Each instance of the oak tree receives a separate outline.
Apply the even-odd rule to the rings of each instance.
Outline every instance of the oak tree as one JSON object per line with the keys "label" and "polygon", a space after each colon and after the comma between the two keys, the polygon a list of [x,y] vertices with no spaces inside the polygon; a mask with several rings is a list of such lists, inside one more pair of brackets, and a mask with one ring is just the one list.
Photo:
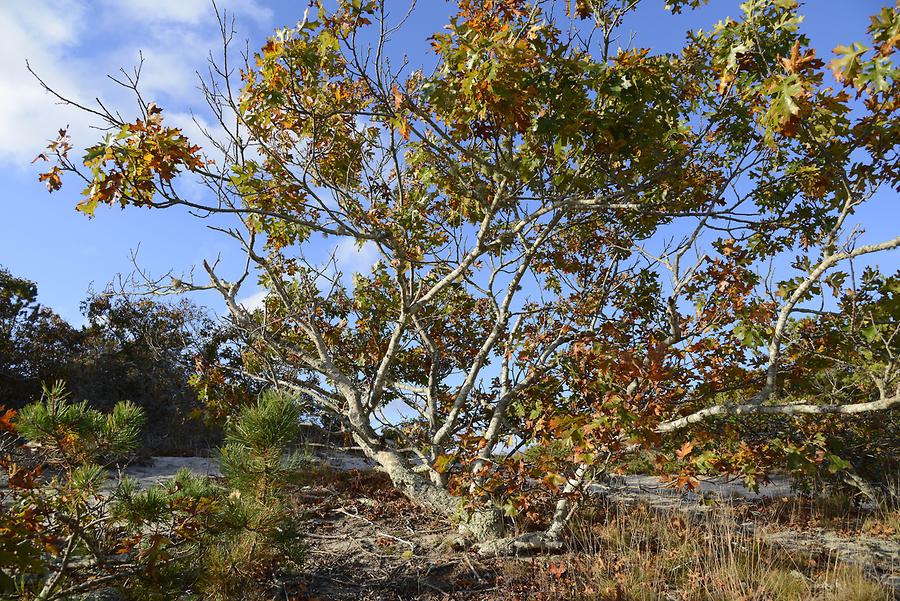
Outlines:
{"label": "oak tree", "polygon": [[[659,471],[678,474],[677,484],[693,486],[701,473],[739,474],[753,484],[773,465],[792,463],[841,471],[849,467],[827,444],[842,427],[873,431],[896,423],[900,392],[897,276],[870,266],[900,245],[900,236],[862,244],[855,214],[879,192],[891,198],[900,185],[896,51],[900,36],[900,8],[890,5],[871,18],[868,40],[824,51],[810,47],[795,0],[746,0],[731,18],[687,34],[681,50],[671,54],[629,45],[624,22],[637,0],[457,0],[447,26],[428,39],[430,53],[421,65],[391,59],[392,42],[406,26],[395,1],[344,0],[317,3],[296,26],[277,31],[255,55],[235,59],[227,17],[221,21],[225,50],[201,85],[217,124],[206,141],[190,140],[139,93],[138,72],[122,84],[135,89],[140,115],[128,122],[106,108],[82,106],[111,130],[77,159],[65,131],[48,149],[52,165],[41,177],[51,191],[79,176],[86,184],[78,209],[91,217],[101,205],[186,209],[235,219],[223,232],[247,258],[236,276],[206,262],[206,280],[156,281],[157,291],[217,290],[248,341],[244,364],[257,376],[302,395],[337,419],[360,447],[414,501],[465,524],[489,553],[556,547],[583,490],[638,449],[653,450]],[[314,261],[316,250],[335,242],[376,249],[378,261],[349,284],[329,261]],[[538,515],[545,509],[541,531],[505,538],[499,514]],[[254,278],[268,291],[263,307],[252,311],[239,302],[242,286]],[[671,12],[691,10],[703,0],[669,0]],[[553,495],[553,504],[539,507],[536,484]],[[200,179],[206,192],[182,185],[183,178]]]}

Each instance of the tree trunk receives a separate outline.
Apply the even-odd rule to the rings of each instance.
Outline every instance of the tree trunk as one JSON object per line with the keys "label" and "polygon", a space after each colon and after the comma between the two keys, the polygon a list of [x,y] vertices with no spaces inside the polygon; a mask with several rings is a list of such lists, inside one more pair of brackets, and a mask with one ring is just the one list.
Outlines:
{"label": "tree trunk", "polygon": [[396,451],[381,444],[375,445],[361,436],[354,434],[354,438],[367,456],[378,464],[379,469],[387,474],[396,488],[414,503],[425,509],[446,517],[448,521],[458,524],[462,536],[480,543],[500,539],[505,535],[505,525],[502,514],[499,510],[492,508],[471,510],[466,508],[463,499],[450,494],[446,488],[435,483],[429,478],[415,471],[406,458]]}
{"label": "tree trunk", "polygon": [[533,553],[549,553],[562,551],[564,545],[563,534],[565,528],[574,512],[576,505],[567,499],[562,499],[557,502],[556,509],[550,524],[545,531],[528,533],[516,536],[483,541],[476,545],[477,550],[480,555],[490,557],[515,555]]}

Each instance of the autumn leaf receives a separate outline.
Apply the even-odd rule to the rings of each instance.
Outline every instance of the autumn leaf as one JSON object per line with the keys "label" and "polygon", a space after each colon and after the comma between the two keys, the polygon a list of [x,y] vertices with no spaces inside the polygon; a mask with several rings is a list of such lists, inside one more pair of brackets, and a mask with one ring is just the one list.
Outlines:
{"label": "autumn leaf", "polygon": [[62,172],[58,166],[54,166],[46,172],[39,174],[38,181],[45,182],[49,192],[53,192],[59,190],[62,186],[61,176]]}
{"label": "autumn leaf", "polygon": [[838,81],[852,85],[854,85],[862,71],[863,65],[861,57],[869,48],[859,43],[854,43],[850,46],[842,45],[838,45],[834,50],[835,54],[841,55],[841,58],[837,58],[831,61],[829,65]]}
{"label": "autumn leaf", "polygon": [[686,441],[675,454],[678,459],[682,459],[689,454],[690,454],[694,447],[693,443],[689,441]]}
{"label": "autumn leaf", "polygon": [[681,489],[685,487],[692,491],[699,489],[700,483],[698,479],[692,476],[688,475],[682,475],[677,478],[676,484],[676,488]]}
{"label": "autumn leaf", "polygon": [[16,464],[12,464],[8,469],[8,478],[7,483],[10,488],[29,489],[34,489],[37,485],[37,479],[42,472],[42,465],[30,470],[21,467]]}
{"label": "autumn leaf", "polygon": [[800,42],[798,39],[792,48],[790,57],[785,58],[781,58],[781,63],[789,74],[799,73],[819,68],[823,66],[823,62],[815,57],[815,50],[810,48],[803,54],[800,53]]}
{"label": "autumn leaf", "polygon": [[411,129],[408,121],[405,117],[400,119],[398,130],[400,134],[404,139],[408,141],[410,139],[410,135]]}
{"label": "autumn leaf", "polygon": [[567,571],[567,566],[562,562],[557,563],[550,563],[548,566],[548,570],[555,578],[560,579],[565,575]]}
{"label": "autumn leaf", "polygon": [[12,409],[7,409],[4,411],[5,408],[0,404],[0,430],[13,431],[14,429],[12,422],[16,415],[16,411]]}

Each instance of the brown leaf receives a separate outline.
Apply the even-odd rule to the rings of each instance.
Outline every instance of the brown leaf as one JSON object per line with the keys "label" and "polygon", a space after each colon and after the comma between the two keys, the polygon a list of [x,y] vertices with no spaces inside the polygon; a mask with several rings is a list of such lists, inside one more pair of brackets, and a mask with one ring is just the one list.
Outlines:
{"label": "brown leaf", "polygon": [[62,185],[61,176],[61,171],[58,166],[54,166],[47,172],[39,174],[38,180],[46,183],[48,190],[52,192],[60,189]]}
{"label": "brown leaf", "polygon": [[675,453],[677,458],[682,459],[689,454],[693,450],[694,446],[692,442],[688,441],[683,444],[679,450]]}
{"label": "brown leaf", "polygon": [[781,57],[781,63],[789,73],[801,72],[805,70],[820,68],[824,63],[815,57],[815,53],[814,49],[808,49],[804,54],[800,55],[800,41],[796,41],[791,50],[791,54],[789,58]]}
{"label": "brown leaf", "polygon": [[11,488],[28,489],[32,489],[36,487],[36,480],[40,475],[42,471],[42,465],[30,470],[22,468],[15,464],[9,467],[7,484]]}
{"label": "brown leaf", "polygon": [[402,119],[402,120],[399,126],[399,132],[404,139],[408,141],[410,138],[410,131],[411,129],[409,124],[406,119]]}
{"label": "brown leaf", "polygon": [[559,564],[555,564],[551,563],[548,567],[549,572],[556,578],[560,578],[566,573],[567,569],[564,563],[560,562]]}
{"label": "brown leaf", "polygon": [[393,102],[395,110],[399,110],[402,105],[403,101],[403,95],[401,91],[396,84],[392,84]]}

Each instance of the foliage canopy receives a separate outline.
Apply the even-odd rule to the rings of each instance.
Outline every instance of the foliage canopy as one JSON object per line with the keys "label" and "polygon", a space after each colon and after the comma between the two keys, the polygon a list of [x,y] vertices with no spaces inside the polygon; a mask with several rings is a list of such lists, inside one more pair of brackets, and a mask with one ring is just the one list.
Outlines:
{"label": "foliage canopy", "polygon": [[[137,96],[141,116],[128,123],[101,107],[90,110],[113,130],[76,162],[66,132],[48,148],[56,163],[41,178],[58,190],[63,172],[77,172],[88,182],[78,209],[92,217],[99,206],[181,207],[235,218],[226,234],[246,252],[246,268],[232,278],[206,263],[209,282],[175,280],[156,291],[217,290],[248,340],[246,368],[335,415],[360,446],[414,499],[441,512],[458,514],[458,497],[512,514],[530,510],[524,484],[535,477],[560,497],[544,536],[507,542],[519,548],[554,543],[586,482],[617,467],[634,448],[657,449],[659,470],[678,473],[680,485],[695,485],[698,473],[726,472],[754,482],[775,464],[840,472],[850,467],[831,448],[837,431],[851,423],[863,436],[895,423],[899,396],[897,274],[851,267],[861,257],[900,247],[900,237],[862,245],[852,217],[878,191],[900,186],[896,51],[900,38],[900,8],[886,7],[871,19],[868,42],[839,46],[829,64],[803,34],[795,0],[747,0],[736,17],[688,34],[681,52],[663,55],[646,48],[622,48],[623,19],[638,3],[612,0],[458,2],[447,27],[431,38],[434,69],[392,63],[385,48],[404,20],[391,18],[383,1],[319,2],[296,26],[279,31],[236,68],[228,46],[234,32],[222,21],[225,52],[202,87],[219,124],[202,149],[164,121],[162,108]],[[306,259],[327,238],[377,249],[379,261],[349,285],[328,265]],[[241,287],[253,273],[269,292],[262,309],[250,311],[236,301]],[[183,192],[179,173],[206,183],[208,195]],[[667,6],[677,13],[703,2],[674,0]],[[387,421],[398,440],[379,436],[378,421]],[[887,419],[859,417],[874,411],[887,412]],[[522,447],[557,451],[517,453]]]}

